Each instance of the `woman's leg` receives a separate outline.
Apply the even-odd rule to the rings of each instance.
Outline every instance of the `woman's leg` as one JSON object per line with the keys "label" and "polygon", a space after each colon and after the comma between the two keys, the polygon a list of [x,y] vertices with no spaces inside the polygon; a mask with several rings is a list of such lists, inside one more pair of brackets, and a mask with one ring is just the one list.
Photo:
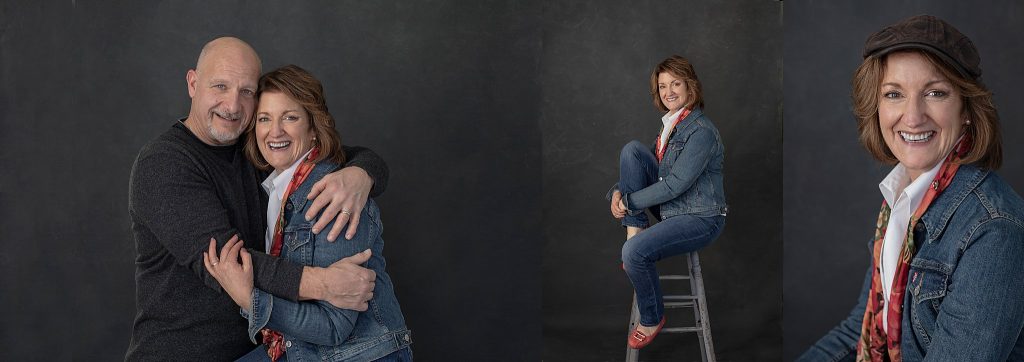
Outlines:
{"label": "woman's leg", "polygon": [[[645,188],[657,181],[658,163],[654,154],[644,145],[637,141],[631,141],[623,147],[620,156],[620,170],[619,189],[622,194],[628,194]],[[646,212],[642,212],[635,215],[628,215],[623,218],[622,225],[627,227],[627,237],[631,237],[637,232],[649,226],[649,222]]]}
{"label": "woman's leg", "polygon": [[626,272],[636,291],[638,308],[641,315],[640,325],[649,327],[658,325],[663,315],[662,294],[655,265],[656,262],[666,257],[686,253],[700,249],[707,245],[719,235],[724,225],[725,216],[701,217],[686,215],[679,215],[662,221],[626,241],[621,252]]}
{"label": "woman's leg", "polygon": [[[267,362],[271,361],[268,354],[267,350],[267,346],[261,344],[249,353],[243,356],[236,360],[236,362]],[[279,360],[286,360],[287,358],[285,357]]]}

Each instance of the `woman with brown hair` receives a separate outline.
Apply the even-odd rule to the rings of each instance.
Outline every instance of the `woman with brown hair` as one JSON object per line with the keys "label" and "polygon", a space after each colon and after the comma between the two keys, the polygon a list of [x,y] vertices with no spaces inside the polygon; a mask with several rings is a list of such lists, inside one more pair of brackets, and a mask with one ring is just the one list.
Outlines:
{"label": "woman with brown hair", "polygon": [[[621,219],[626,231],[626,241],[622,249],[623,268],[634,286],[641,323],[628,335],[628,345],[636,350],[650,343],[665,323],[661,292],[655,262],[666,257],[695,251],[707,245],[722,232],[727,211],[722,178],[724,150],[718,130],[702,110],[703,102],[701,85],[690,62],[681,56],[672,56],[658,64],[650,75],[650,92],[655,106],[665,114],[661,120],[663,126],[651,149],[636,140],[623,147],[620,158],[620,180],[609,193],[612,216]],[[661,221],[651,227],[645,211],[650,210]]]}
{"label": "woman with brown hair", "polygon": [[868,37],[863,60],[853,80],[853,103],[862,145],[878,160],[896,166],[879,185],[883,200],[871,244],[872,257],[858,302],[849,316],[801,356],[801,361],[899,361],[903,360],[982,361],[1021,360],[1024,353],[1024,263],[1024,201],[993,171],[1001,165],[1002,153],[999,119],[989,91],[981,81],[980,57],[971,40],[940,18],[924,15],[907,18]]}
{"label": "woman with brown hair", "polygon": [[293,65],[289,65],[264,74],[258,81],[258,106],[255,117],[247,132],[245,151],[253,164],[266,171],[273,170],[262,185],[269,196],[267,215],[266,251],[271,254],[305,265],[325,267],[340,259],[361,253],[371,253],[365,267],[376,273],[375,288],[364,312],[337,308],[325,302],[294,302],[273,296],[253,286],[253,272],[249,255],[238,239],[227,242],[218,255],[212,242],[204,260],[207,269],[242,309],[242,315],[249,320],[249,336],[255,344],[257,335],[262,334],[263,345],[241,359],[248,361],[271,360],[314,360],[411,361],[411,335],[406,326],[389,277],[384,268],[382,229],[378,207],[370,198],[358,218],[363,221],[351,240],[332,242],[327,240],[327,233],[312,233],[313,222],[303,217],[311,205],[304,197],[315,182],[345,162],[344,148],[334,126],[334,119],[328,111],[321,84],[308,71]]}

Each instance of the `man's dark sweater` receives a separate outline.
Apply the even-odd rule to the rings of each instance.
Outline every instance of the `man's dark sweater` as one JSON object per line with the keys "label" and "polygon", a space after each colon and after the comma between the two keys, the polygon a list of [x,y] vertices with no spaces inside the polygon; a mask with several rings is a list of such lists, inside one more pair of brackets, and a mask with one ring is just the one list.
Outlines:
{"label": "man's dark sweater", "polygon": [[[137,312],[126,360],[234,360],[254,348],[247,336],[247,321],[239,315],[239,308],[205,269],[202,258],[211,237],[217,239],[219,249],[233,234],[238,234],[250,250],[263,251],[267,197],[258,184],[267,175],[260,172],[245,158],[240,145],[209,147],[178,121],[166,132],[142,149],[132,169],[130,184],[129,209],[136,248],[136,298]],[[283,298],[297,300],[302,266],[255,251],[252,255],[255,287]],[[387,169],[382,160],[369,149],[344,147],[349,160],[346,166],[357,166],[365,170],[375,182],[370,196],[378,195],[386,185]]]}

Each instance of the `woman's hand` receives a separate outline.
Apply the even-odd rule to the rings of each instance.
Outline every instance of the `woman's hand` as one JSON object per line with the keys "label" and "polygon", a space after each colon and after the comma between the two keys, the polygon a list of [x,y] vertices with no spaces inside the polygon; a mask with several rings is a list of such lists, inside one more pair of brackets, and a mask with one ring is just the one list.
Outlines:
{"label": "woman's hand", "polygon": [[[216,249],[216,240],[211,238],[208,252],[204,252],[204,263],[207,270],[220,284],[236,304],[247,311],[251,312],[251,298],[253,287],[253,274],[251,256],[243,247],[244,242],[235,235],[224,245],[218,257]],[[237,263],[241,254],[241,264]]]}
{"label": "woman's hand", "polygon": [[622,201],[622,195],[619,190],[615,190],[612,195],[611,204],[611,212],[614,218],[620,219],[626,216],[626,209]]}
{"label": "woman's hand", "polygon": [[328,236],[328,241],[335,241],[344,226],[350,224],[345,236],[349,240],[355,236],[361,213],[366,203],[370,191],[373,185],[373,180],[366,171],[358,167],[346,167],[340,170],[327,175],[315,183],[307,198],[314,200],[305,216],[307,221],[312,220],[323,208],[323,213],[311,230],[315,233],[321,232],[331,221],[335,221],[334,225]]}

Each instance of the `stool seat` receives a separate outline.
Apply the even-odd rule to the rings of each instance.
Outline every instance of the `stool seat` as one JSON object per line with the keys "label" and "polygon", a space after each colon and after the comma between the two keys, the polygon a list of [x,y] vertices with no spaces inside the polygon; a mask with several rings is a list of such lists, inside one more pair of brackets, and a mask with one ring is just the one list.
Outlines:
{"label": "stool seat", "polygon": [[[700,343],[702,362],[714,362],[715,359],[702,275],[697,252],[686,253],[689,275],[659,275],[659,280],[664,281],[689,280],[690,288],[690,295],[663,295],[663,304],[665,309],[686,308],[693,308],[695,322],[695,326],[686,326],[664,327],[659,334],[674,333],[696,333]],[[627,336],[639,323],[640,315],[638,310],[636,294],[634,292],[629,327],[627,331]],[[630,348],[627,343],[626,356],[626,362],[637,362],[639,355],[639,350]]]}

